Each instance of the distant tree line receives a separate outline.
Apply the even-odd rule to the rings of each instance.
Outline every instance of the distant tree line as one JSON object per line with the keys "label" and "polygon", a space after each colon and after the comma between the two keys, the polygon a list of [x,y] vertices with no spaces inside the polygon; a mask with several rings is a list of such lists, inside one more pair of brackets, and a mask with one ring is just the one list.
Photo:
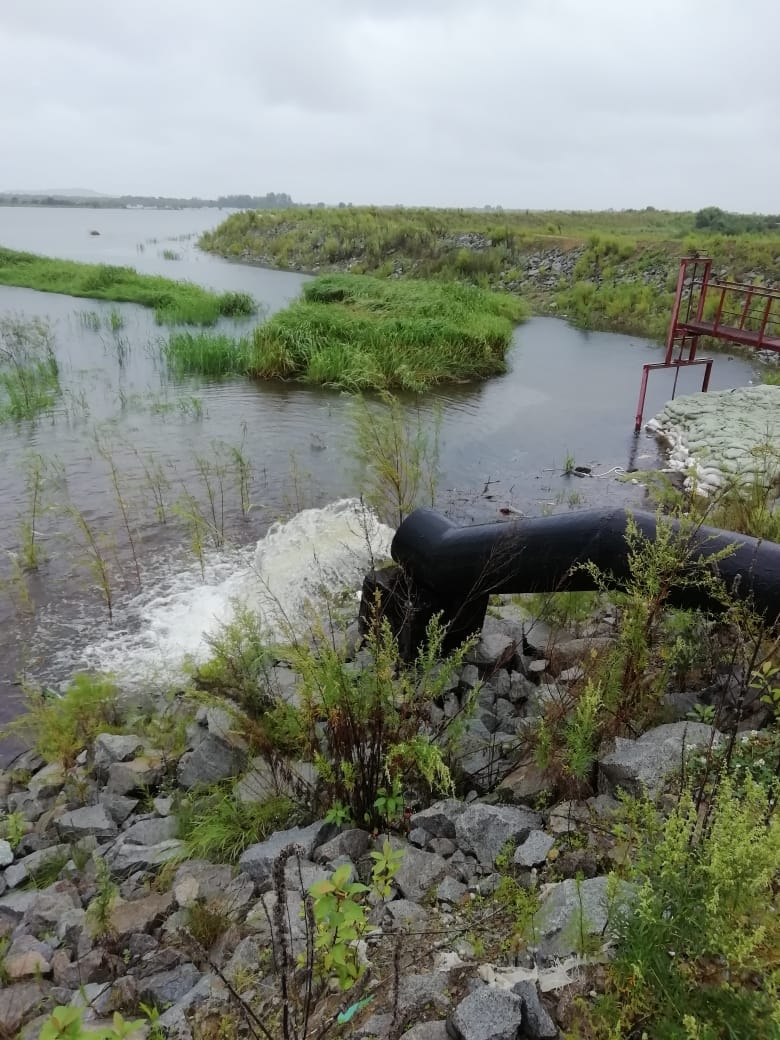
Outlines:
{"label": "distant tree line", "polygon": [[780,226],[780,215],[744,214],[731,213],[713,206],[701,209],[695,214],[694,223],[696,229],[706,231],[728,235],[735,235],[752,232],[776,231]]}
{"label": "distant tree line", "polygon": [[162,209],[176,209],[214,207],[229,209],[283,209],[296,206],[289,194],[270,192],[263,196],[247,195],[229,195],[211,199],[196,197],[184,198],[153,196],[92,196],[86,197],[12,193],[0,193],[0,205],[21,206],[38,205],[52,207],[117,208],[139,207]]}

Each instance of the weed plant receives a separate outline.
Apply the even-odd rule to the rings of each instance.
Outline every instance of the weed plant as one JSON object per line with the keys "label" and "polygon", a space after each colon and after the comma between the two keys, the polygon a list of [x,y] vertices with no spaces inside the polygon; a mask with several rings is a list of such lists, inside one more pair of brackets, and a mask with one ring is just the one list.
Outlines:
{"label": "weed plant", "polygon": [[203,332],[195,334],[187,332],[177,332],[170,335],[163,348],[164,356],[170,371],[177,377],[194,374],[218,378],[236,375],[245,375],[250,370],[251,344],[247,338],[237,339],[225,334]]}
{"label": "weed plant", "polygon": [[24,690],[26,713],[9,723],[0,732],[2,736],[17,735],[29,742],[46,762],[57,763],[64,769],[72,767],[81,751],[90,746],[99,733],[116,731],[120,721],[117,702],[118,690],[111,679],[104,677],[95,677],[85,674],[77,674],[71,680],[64,694],[59,696],[33,686],[26,686]]}
{"label": "weed plant", "polygon": [[53,347],[53,338],[49,326],[39,319],[26,320],[18,317],[0,317],[0,421],[32,419],[54,406],[60,392],[59,371]]}
{"label": "weed plant", "polygon": [[300,811],[290,799],[280,796],[259,802],[241,800],[229,786],[223,784],[190,795],[181,806],[178,813],[179,835],[186,843],[188,857],[224,863],[235,863],[247,847],[263,840],[275,831],[292,825],[292,820],[300,817]]}

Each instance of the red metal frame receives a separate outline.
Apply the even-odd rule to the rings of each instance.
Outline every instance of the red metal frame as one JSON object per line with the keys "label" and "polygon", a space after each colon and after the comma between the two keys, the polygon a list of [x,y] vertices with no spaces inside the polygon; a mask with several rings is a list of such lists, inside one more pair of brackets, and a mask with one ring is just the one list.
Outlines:
{"label": "red metal frame", "polygon": [[[675,369],[675,389],[680,368],[704,364],[705,370],[702,385],[702,393],[708,389],[713,359],[696,359],[699,337],[703,336],[724,342],[780,352],[780,289],[712,279],[712,259],[695,256],[681,259],[671,321],[667,337],[664,363],[644,364],[634,430],[640,431],[643,416],[649,371],[656,369]],[[714,320],[704,319],[707,294],[720,294],[715,310]],[[745,296],[739,315],[730,310],[725,312],[729,294],[737,298]],[[760,317],[751,316],[751,307],[756,299],[767,299]]]}

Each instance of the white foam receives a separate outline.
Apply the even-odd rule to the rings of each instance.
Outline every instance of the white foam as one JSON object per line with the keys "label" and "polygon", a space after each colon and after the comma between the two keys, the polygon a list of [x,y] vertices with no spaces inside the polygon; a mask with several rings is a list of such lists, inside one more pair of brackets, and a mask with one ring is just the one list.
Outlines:
{"label": "white foam", "polygon": [[181,676],[186,661],[200,662],[209,655],[208,637],[233,618],[238,604],[256,611],[272,640],[289,636],[289,628],[300,631],[308,604],[316,610],[326,595],[360,588],[365,573],[375,562],[388,557],[393,533],[357,500],[348,499],[299,513],[287,522],[274,524],[255,547],[214,555],[208,562],[205,582],[197,566],[162,576],[152,589],[132,599],[122,611],[121,627],[82,651],[82,666],[113,673],[121,680],[173,680]]}

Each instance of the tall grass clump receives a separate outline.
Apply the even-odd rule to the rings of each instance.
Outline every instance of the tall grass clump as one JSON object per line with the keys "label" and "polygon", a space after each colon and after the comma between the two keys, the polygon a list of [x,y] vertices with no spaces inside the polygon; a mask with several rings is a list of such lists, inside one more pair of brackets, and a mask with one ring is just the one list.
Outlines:
{"label": "tall grass clump", "polygon": [[209,332],[190,333],[181,331],[171,334],[163,349],[164,356],[171,372],[176,376],[194,374],[215,377],[246,374],[249,366],[250,344],[246,338],[237,339],[225,334]]}
{"label": "tall grass clump", "polygon": [[248,316],[256,312],[256,302],[246,293],[227,292],[219,295],[193,284],[151,275],[140,274],[132,268],[99,264],[88,264],[46,257],[0,248],[0,284],[16,286],[80,297],[134,303],[153,308],[159,324],[213,325],[220,317],[236,318]]}
{"label": "tall grass clump", "polygon": [[60,391],[58,364],[53,349],[53,338],[48,324],[40,319],[24,319],[20,317],[9,316],[0,318],[0,421],[7,419],[19,420],[32,418],[52,407]]}
{"label": "tall grass clump", "polygon": [[483,378],[505,370],[505,355],[511,340],[513,324],[527,316],[523,303],[514,297],[456,283],[385,280],[353,275],[327,275],[305,285],[303,298],[255,330],[251,371],[261,378],[289,378],[358,390],[399,388],[418,392],[439,382],[455,382]]}

